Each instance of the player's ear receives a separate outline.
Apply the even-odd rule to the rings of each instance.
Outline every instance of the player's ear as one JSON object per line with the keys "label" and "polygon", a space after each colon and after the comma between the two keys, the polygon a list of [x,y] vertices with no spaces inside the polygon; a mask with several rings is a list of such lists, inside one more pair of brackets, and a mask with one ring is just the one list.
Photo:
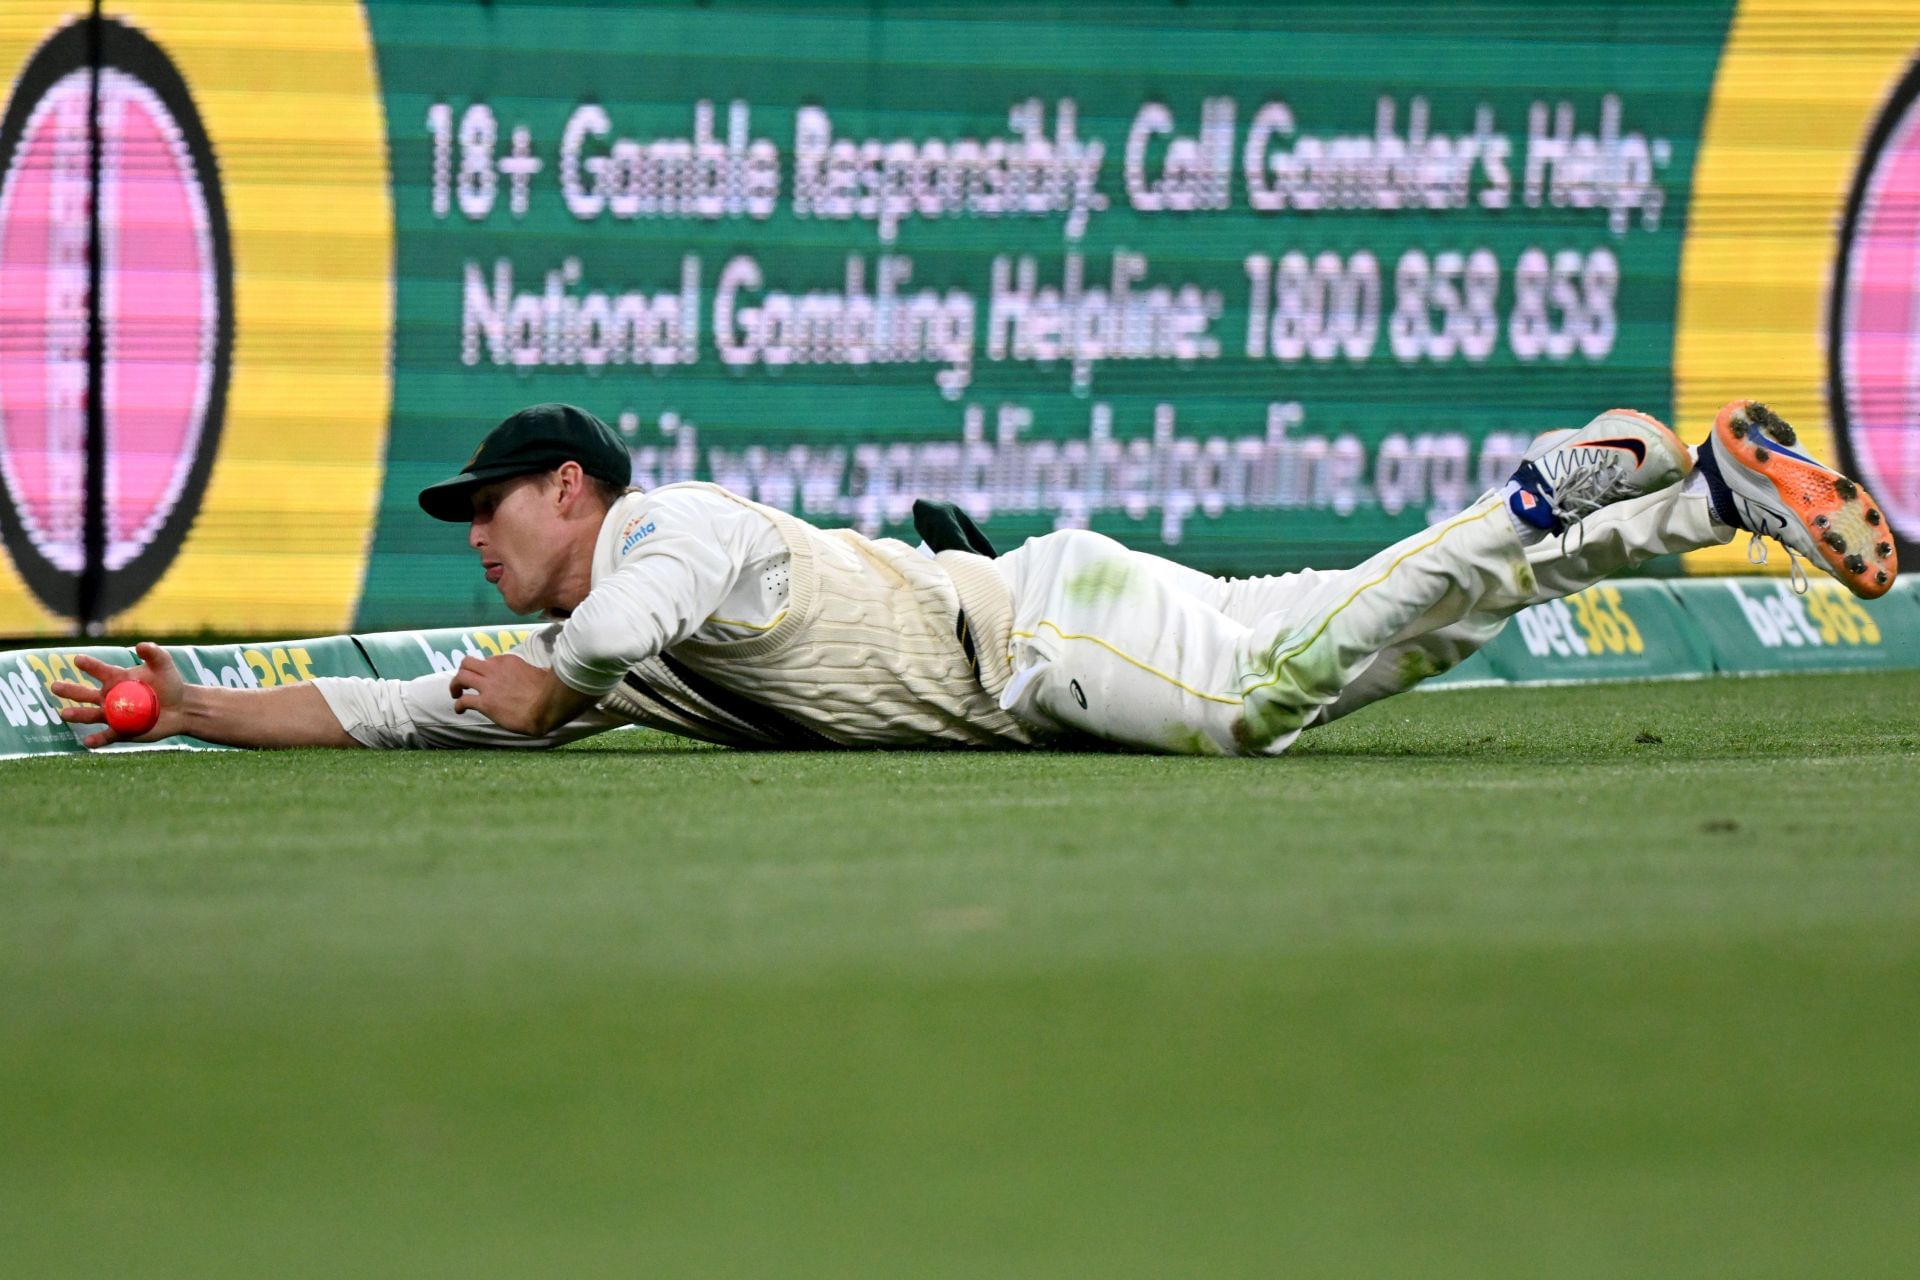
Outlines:
{"label": "player's ear", "polygon": [[583,500],[589,489],[588,476],[576,461],[568,461],[561,464],[553,473],[555,484],[555,497],[558,507],[563,513],[569,512]]}

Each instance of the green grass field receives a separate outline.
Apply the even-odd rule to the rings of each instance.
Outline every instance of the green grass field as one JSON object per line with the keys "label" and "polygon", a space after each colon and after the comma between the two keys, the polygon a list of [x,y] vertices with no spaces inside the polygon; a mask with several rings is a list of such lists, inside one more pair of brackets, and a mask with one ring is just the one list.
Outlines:
{"label": "green grass field", "polygon": [[1062,755],[738,755],[631,733],[553,755],[320,753],[156,755],[0,764],[0,1276],[27,1277],[1208,1277],[1912,1277],[1920,1258],[1920,673],[1417,695],[1311,735],[1289,759],[1261,762]]}

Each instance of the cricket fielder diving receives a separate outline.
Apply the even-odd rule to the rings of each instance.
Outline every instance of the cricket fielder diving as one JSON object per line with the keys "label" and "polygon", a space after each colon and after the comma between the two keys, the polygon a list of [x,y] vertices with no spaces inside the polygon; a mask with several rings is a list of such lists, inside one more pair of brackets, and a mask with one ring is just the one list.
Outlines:
{"label": "cricket fielder diving", "polygon": [[[1654,418],[1621,409],[1537,438],[1510,480],[1456,516],[1387,548],[1353,569],[1220,580],[1083,530],[1054,531],[995,559],[979,539],[930,537],[928,549],[813,525],[707,482],[631,490],[628,451],[600,419],[569,405],[537,405],[512,415],[487,435],[463,471],[419,494],[429,515],[467,526],[468,543],[509,609],[550,619],[512,654],[465,660],[455,672],[402,681],[336,677],[257,691],[186,685],[160,647],[142,643],[136,669],[77,659],[104,687],[131,676],[156,688],[160,718],[142,742],[182,734],[239,746],[547,747],[630,722],[743,748],[1089,745],[1188,754],[1279,755],[1304,732],[1446,670],[1487,642],[1520,609],[1575,592],[1652,557],[1725,543],[1744,529],[1761,559],[1770,538],[1784,544],[1798,580],[1803,556],[1866,598],[1885,593],[1897,574],[1893,540],[1878,505],[1855,483],[1796,451],[1793,429],[1762,405],[1742,400],[1724,406],[1703,443],[1691,450]],[[69,722],[101,724],[100,688],[60,682]],[[89,747],[118,740],[104,728]]]}

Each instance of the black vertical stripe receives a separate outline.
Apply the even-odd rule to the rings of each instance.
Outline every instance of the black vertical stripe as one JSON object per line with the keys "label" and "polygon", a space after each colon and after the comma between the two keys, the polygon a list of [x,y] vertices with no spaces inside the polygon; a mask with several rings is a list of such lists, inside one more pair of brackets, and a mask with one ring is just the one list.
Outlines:
{"label": "black vertical stripe", "polygon": [[841,746],[809,726],[726,688],[692,670],[670,654],[662,653],[658,658],[672,674],[698,696],[767,737],[772,744],[785,749],[831,750]]}
{"label": "black vertical stripe", "polygon": [[[636,672],[630,671],[624,678],[625,685],[658,709],[661,722],[671,727],[670,731],[691,734],[706,733],[715,740],[734,745],[752,741],[756,731],[753,726],[730,720],[721,720],[713,708],[672,696],[658,686],[647,681]],[[771,745],[764,741],[752,745]]]}
{"label": "black vertical stripe", "polygon": [[88,190],[86,340],[85,354],[87,373],[84,472],[83,562],[78,584],[77,612],[83,633],[99,634],[106,622],[102,615],[106,572],[107,520],[105,489],[106,451],[104,333],[101,174],[103,160],[100,109],[103,62],[103,38],[100,0],[93,0],[87,26],[88,92]]}

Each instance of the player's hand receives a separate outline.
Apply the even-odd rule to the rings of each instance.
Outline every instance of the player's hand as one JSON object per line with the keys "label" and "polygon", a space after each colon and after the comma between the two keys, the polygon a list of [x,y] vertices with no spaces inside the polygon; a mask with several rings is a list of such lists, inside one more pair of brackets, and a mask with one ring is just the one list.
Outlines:
{"label": "player's hand", "polygon": [[595,699],[565,686],[549,669],[532,665],[514,654],[483,658],[465,657],[452,678],[450,686],[456,712],[476,710],[504,729],[527,736],[544,736],[588,708]]}
{"label": "player's hand", "polygon": [[62,708],[60,717],[68,723],[105,725],[105,716],[101,705],[105,690],[125,679],[139,680],[153,688],[159,704],[159,716],[154,727],[144,734],[129,739],[108,727],[83,739],[86,748],[99,748],[123,740],[150,742],[181,733],[186,684],[170,656],[158,645],[144,641],[134,647],[142,665],[122,668],[87,655],[75,655],[73,662],[79,670],[100,683],[96,685],[64,681],[52,682],[49,690],[56,696],[81,705]]}

